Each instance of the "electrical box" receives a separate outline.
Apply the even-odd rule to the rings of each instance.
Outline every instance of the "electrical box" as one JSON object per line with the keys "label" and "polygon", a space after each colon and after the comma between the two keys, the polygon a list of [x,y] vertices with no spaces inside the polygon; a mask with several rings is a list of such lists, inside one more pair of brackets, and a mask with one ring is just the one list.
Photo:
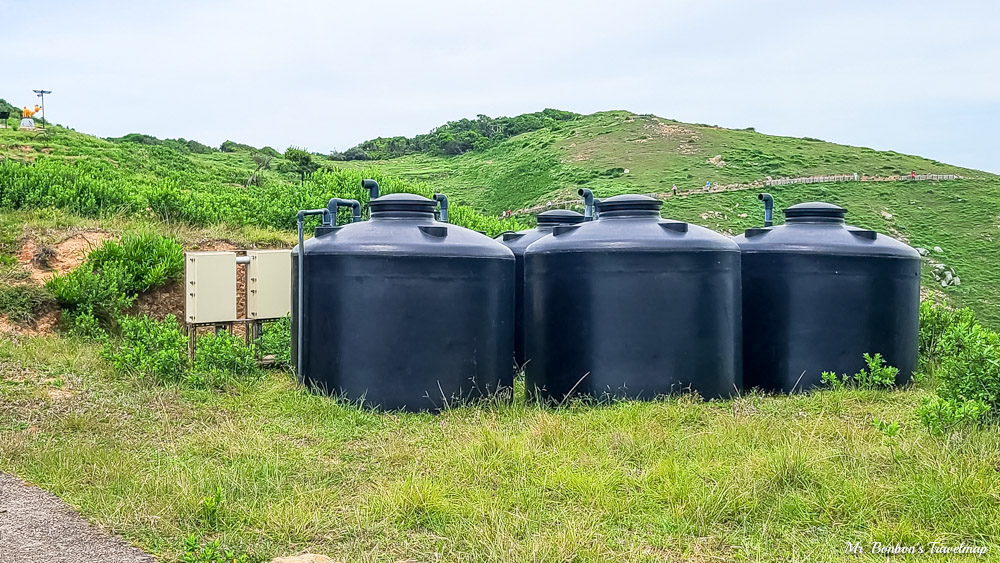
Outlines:
{"label": "electrical box", "polygon": [[219,323],[235,321],[237,316],[236,303],[236,254],[232,252],[193,252],[185,253],[185,286],[186,296],[185,319],[187,323]]}
{"label": "electrical box", "polygon": [[284,317],[290,313],[291,305],[291,250],[248,250],[246,255],[249,259],[246,288],[247,294],[247,316],[251,319],[271,319]]}

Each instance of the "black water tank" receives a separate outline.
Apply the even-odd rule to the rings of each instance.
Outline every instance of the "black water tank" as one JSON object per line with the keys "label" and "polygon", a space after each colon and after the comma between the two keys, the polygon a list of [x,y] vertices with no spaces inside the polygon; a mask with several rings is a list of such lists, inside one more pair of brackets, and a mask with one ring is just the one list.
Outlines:
{"label": "black water tank", "polygon": [[[411,194],[392,194],[370,201],[371,221],[349,224],[305,242],[303,348],[302,379],[307,385],[382,409],[432,410],[467,399],[481,397],[512,385],[514,279],[515,260],[510,249],[477,232],[434,220],[435,201]],[[293,288],[297,288],[298,246],[292,253]],[[293,313],[293,343],[299,328]],[[294,292],[292,312],[297,310],[298,290]]]}
{"label": "black water tank", "polygon": [[524,290],[523,286],[524,274],[524,250],[535,241],[551,233],[556,225],[577,224],[583,222],[585,217],[581,214],[573,211],[560,209],[543,212],[537,216],[537,228],[513,232],[506,232],[496,239],[513,251],[516,260],[515,317],[514,333],[515,341],[514,356],[516,365],[521,367],[524,363],[524,302],[523,298]]}
{"label": "black water tank", "polygon": [[750,229],[734,239],[742,250],[744,330],[744,386],[787,392],[820,385],[822,371],[852,374],[864,367],[863,353],[881,353],[888,363],[900,369],[898,383],[908,380],[916,367],[920,278],[920,256],[914,249],[892,238],[864,229],[845,225],[845,209],[832,204],[815,202],[794,205],[784,210],[785,225]]}
{"label": "black water tank", "polygon": [[624,195],[605,199],[598,204],[600,220],[575,225],[555,227],[553,236],[544,237],[525,249],[526,367],[526,388],[529,398],[537,396],[547,401],[560,401],[570,394],[601,397],[646,399],[691,388],[707,398],[729,396],[741,386],[740,352],[740,250],[733,241],[708,229],[660,218],[661,201],[644,196]]}

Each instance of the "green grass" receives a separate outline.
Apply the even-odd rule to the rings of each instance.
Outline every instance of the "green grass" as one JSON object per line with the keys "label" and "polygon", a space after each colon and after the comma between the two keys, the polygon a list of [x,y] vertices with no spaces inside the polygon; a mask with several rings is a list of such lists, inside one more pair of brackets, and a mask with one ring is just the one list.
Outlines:
{"label": "green grass", "polygon": [[[522,403],[460,408],[441,414],[377,414],[303,392],[283,371],[228,393],[149,386],[113,375],[89,345],[71,339],[39,338],[0,346],[0,470],[15,473],[60,495],[87,516],[169,561],[180,556],[184,537],[192,533],[262,559],[309,550],[345,560],[714,560],[826,560],[842,558],[846,542],[970,543],[1000,550],[1000,481],[995,477],[1000,451],[993,428],[974,430],[946,441],[932,438],[917,422],[912,410],[928,392],[915,388],[898,391],[829,391],[794,397],[747,396],[736,400],[706,403],[683,397],[654,402],[570,407],[553,411]],[[900,435],[890,440],[873,426],[873,418],[900,423]],[[219,489],[224,500],[210,516],[200,503]]]}
{"label": "green grass", "polygon": [[[869,391],[837,390],[790,397],[754,395],[710,404],[683,397],[652,402],[542,409],[522,401],[456,409],[442,414],[378,414],[303,392],[284,371],[221,391],[157,386],[118,375],[99,357],[97,344],[67,337],[0,338],[0,468],[54,491],[90,518],[169,561],[180,557],[189,534],[261,559],[309,550],[346,560],[841,560],[847,542],[976,544],[1000,550],[1000,452],[995,428],[974,429],[940,440],[921,428],[914,412],[928,390]],[[52,245],[76,230],[98,228],[114,234],[149,230],[179,239],[187,248],[218,239],[244,246],[292,246],[295,234],[281,217],[340,188],[324,181],[349,179],[372,165],[388,188],[441,192],[488,215],[544,203],[575,200],[576,188],[586,186],[603,198],[620,193],[666,193],[675,182],[683,191],[712,184],[743,184],[769,177],[856,172],[878,176],[921,172],[961,174],[958,181],[792,185],[769,188],[779,207],[819,199],[847,206],[849,222],[897,236],[916,246],[944,248],[930,257],[956,269],[963,286],[936,289],[928,274],[923,281],[953,304],[971,306],[986,324],[1000,325],[1000,257],[993,240],[1000,228],[998,176],[896,153],[682,123],[624,112],[602,112],[509,139],[489,149],[453,157],[413,155],[386,161],[336,163],[316,158],[328,172],[303,185],[276,165],[262,174],[270,193],[242,186],[254,167],[248,152],[194,154],[164,146],[115,143],[54,126],[45,134],[0,129],[0,158],[37,164],[5,170],[36,208],[0,211],[0,307],[21,315],[34,308],[18,292],[27,275],[13,256],[25,238]],[[762,222],[756,189],[666,197],[662,215],[734,234]],[[454,214],[486,230],[506,227],[465,207]],[[102,208],[94,197],[134,196],[128,205]],[[886,437],[873,423],[874,418],[901,425],[898,437]],[[223,203],[238,203],[239,214],[219,225]],[[108,190],[78,191],[79,201],[59,198],[88,182]],[[205,503],[219,492],[217,509]],[[708,162],[719,154],[726,166]]]}

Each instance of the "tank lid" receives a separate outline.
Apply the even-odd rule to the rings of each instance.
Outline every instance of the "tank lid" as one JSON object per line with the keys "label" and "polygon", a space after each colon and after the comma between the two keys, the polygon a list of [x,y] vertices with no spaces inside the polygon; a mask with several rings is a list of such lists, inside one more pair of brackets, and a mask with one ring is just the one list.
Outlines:
{"label": "tank lid", "polygon": [[605,199],[598,201],[596,205],[601,216],[632,216],[659,215],[659,211],[662,206],[662,201],[648,196],[632,194],[624,194]]}
{"label": "tank lid", "polygon": [[371,209],[372,215],[403,214],[407,216],[414,214],[428,214],[432,216],[436,207],[436,201],[415,194],[403,193],[397,193],[383,196],[370,200],[369,205]]}
{"label": "tank lid", "polygon": [[538,225],[573,224],[584,222],[584,216],[580,213],[569,210],[560,209],[548,211],[541,213],[537,216],[537,221]]}
{"label": "tank lid", "polygon": [[835,205],[823,202],[806,202],[791,206],[783,210],[786,221],[824,221],[843,222],[846,215],[846,209]]}

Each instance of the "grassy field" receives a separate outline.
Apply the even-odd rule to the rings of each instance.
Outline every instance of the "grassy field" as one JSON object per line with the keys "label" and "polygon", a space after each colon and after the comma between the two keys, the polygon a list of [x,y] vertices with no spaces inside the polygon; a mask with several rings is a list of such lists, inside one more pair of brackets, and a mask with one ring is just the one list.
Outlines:
{"label": "grassy field", "polygon": [[[178,558],[190,533],[265,560],[271,556],[309,551],[351,561],[418,560],[510,561],[707,560],[813,561],[845,558],[846,542],[974,544],[1000,550],[1000,447],[992,427],[938,440],[919,427],[911,411],[926,392],[918,388],[895,391],[827,391],[795,397],[753,395],[709,404],[685,397],[653,402],[544,409],[518,401],[451,410],[440,415],[378,414],[305,393],[282,371],[223,393],[148,385],[111,374],[86,342],[52,337],[0,342],[0,470],[15,473],[56,493],[94,520],[169,561]],[[900,434],[889,438],[872,425],[875,418],[900,424]],[[221,500],[210,510],[203,500],[218,495]]]}
{"label": "grassy field", "polygon": [[[182,559],[188,538],[249,554],[254,561],[311,550],[344,560],[593,561],[839,560],[850,542],[973,544],[1000,551],[1000,450],[995,427],[972,428],[941,438],[922,428],[913,409],[929,396],[932,382],[893,391],[836,390],[797,396],[759,395],[706,403],[688,395],[649,403],[576,404],[555,410],[524,403],[519,388],[512,400],[455,409],[439,415],[376,413],[303,392],[285,370],[215,390],[152,383],[116,373],[98,352],[101,344],[62,334],[0,336],[0,468],[60,495],[88,518],[169,561]],[[411,155],[385,161],[337,162],[313,155],[322,172],[303,182],[277,158],[258,187],[245,182],[256,168],[250,151],[195,153],[166,146],[111,142],[54,126],[45,134],[0,129],[0,212],[0,286],[28,284],[27,271],[16,257],[25,241],[52,246],[70,234],[95,228],[112,236],[143,229],[174,236],[188,249],[213,240],[244,246],[291,246],[295,237],[290,215],[333,196],[361,197],[355,179],[376,173],[389,191],[442,192],[468,208],[454,214],[471,226],[494,231],[519,225],[478,215],[576,199],[575,190],[584,185],[603,197],[621,193],[667,193],[675,182],[683,192],[712,184],[745,184],[772,177],[843,173],[883,176],[916,172],[961,174],[962,180],[791,185],[769,188],[779,208],[803,201],[826,200],[849,208],[848,220],[926,248],[942,247],[929,258],[955,268],[963,285],[941,289],[926,272],[924,284],[935,300],[972,307],[986,324],[1000,326],[1000,254],[992,239],[1000,234],[1000,177],[896,153],[689,124],[623,112],[602,112],[512,138],[486,150],[452,157]],[[733,234],[762,223],[755,188],[664,197],[663,215]],[[874,420],[899,424],[899,434],[890,437]]]}

